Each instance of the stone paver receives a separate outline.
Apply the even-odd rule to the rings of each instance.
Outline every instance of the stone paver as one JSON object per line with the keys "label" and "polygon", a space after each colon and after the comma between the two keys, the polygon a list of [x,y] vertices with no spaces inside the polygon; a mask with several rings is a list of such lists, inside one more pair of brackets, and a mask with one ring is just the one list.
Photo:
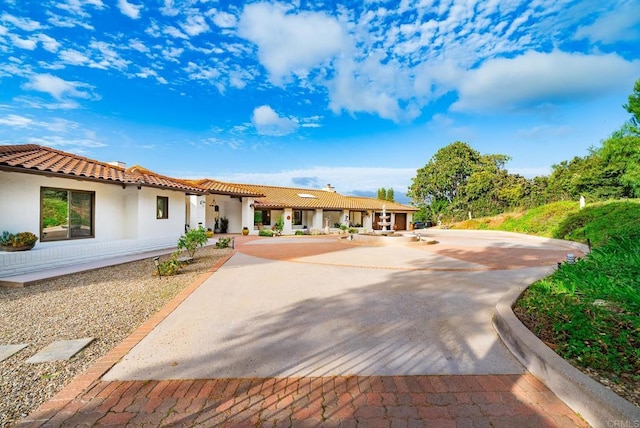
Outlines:
{"label": "stone paver", "polygon": [[18,352],[28,346],[28,344],[12,344],[10,345],[0,345],[0,362],[10,357]]}
{"label": "stone paver", "polygon": [[30,358],[25,361],[29,363],[39,363],[70,359],[72,357],[94,340],[94,338],[84,338],[80,339],[55,341],[44,348]]}
{"label": "stone paver", "polygon": [[[385,426],[459,426],[584,427],[589,426],[530,373],[396,376],[365,376],[361,375],[329,376],[182,379],[102,381],[100,377],[121,359],[205,281],[204,276],[184,291],[121,344],[103,357],[52,399],[17,425],[30,427],[87,426],[310,426]],[[337,247],[312,250],[309,246],[296,254],[295,245],[269,246],[257,245],[250,248],[263,247],[270,257],[278,259],[301,258],[338,251]],[[459,255],[462,262],[479,263],[464,250]],[[236,248],[242,249],[242,243],[246,241],[236,238]],[[224,259],[211,269],[211,274],[223,264]],[[541,266],[546,260],[532,264]]]}

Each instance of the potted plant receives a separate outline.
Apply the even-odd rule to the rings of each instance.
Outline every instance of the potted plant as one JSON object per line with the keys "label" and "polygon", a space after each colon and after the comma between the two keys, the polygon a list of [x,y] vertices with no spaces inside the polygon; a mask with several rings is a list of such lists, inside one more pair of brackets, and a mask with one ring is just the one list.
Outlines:
{"label": "potted plant", "polygon": [[283,216],[279,216],[277,220],[277,221],[273,227],[274,233],[275,231],[275,236],[280,236],[283,230],[284,226],[284,221]]}
{"label": "potted plant", "polygon": [[0,248],[5,251],[23,251],[32,249],[38,239],[36,235],[30,232],[21,232],[17,234],[12,234],[7,231],[3,231],[2,235],[0,235]]}
{"label": "potted plant", "polygon": [[248,227],[243,227],[242,232],[243,235],[246,236],[249,234],[249,230]]}
{"label": "potted plant", "polygon": [[227,233],[229,220],[225,217],[221,217],[223,218],[220,218],[220,227],[221,233]]}

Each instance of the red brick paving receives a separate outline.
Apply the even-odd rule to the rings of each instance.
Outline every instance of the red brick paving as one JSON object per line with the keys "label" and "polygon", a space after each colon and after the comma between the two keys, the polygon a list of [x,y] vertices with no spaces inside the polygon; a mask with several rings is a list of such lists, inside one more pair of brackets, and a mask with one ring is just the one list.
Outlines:
{"label": "red brick paving", "polygon": [[[95,363],[60,392],[17,425],[21,427],[113,426],[202,426],[252,427],[256,426],[401,427],[423,426],[452,427],[514,426],[523,427],[588,427],[587,423],[578,416],[531,374],[515,375],[371,376],[239,379],[205,379],[191,380],[102,382],[99,378],[107,371],[169,314],[212,273],[226,262],[226,258],[220,261],[140,327],[128,338]],[[270,258],[286,259],[346,248],[342,243],[319,243],[312,246],[300,245],[284,245],[268,246]],[[244,253],[265,256],[263,249],[256,250],[243,248]],[[237,248],[253,237],[236,239]]]}
{"label": "red brick paving", "polygon": [[[148,381],[138,385],[134,383],[135,393],[131,394],[132,382],[95,382],[91,388],[66,404],[62,409],[39,410],[18,426],[138,426],[146,424],[153,426],[340,426],[344,425],[371,426],[423,426],[432,423],[436,426],[504,426],[539,427],[573,426],[584,427],[589,426],[530,374],[519,375],[468,375],[367,377],[362,376],[277,379],[222,379],[171,381]],[[203,394],[185,394],[196,382]],[[105,398],[104,391],[111,391]]]}

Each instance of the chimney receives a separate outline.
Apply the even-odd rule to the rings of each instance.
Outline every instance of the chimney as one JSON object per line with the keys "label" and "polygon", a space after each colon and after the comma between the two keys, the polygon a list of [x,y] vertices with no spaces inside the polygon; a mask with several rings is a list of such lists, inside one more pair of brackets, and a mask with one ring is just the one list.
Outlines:
{"label": "chimney", "polygon": [[110,162],[107,162],[107,164],[118,167],[125,169],[126,169],[126,163],[121,161],[114,161]]}
{"label": "chimney", "polygon": [[332,184],[327,184],[325,188],[322,189],[322,190],[327,192],[331,192],[335,193],[336,192],[335,188],[330,185]]}

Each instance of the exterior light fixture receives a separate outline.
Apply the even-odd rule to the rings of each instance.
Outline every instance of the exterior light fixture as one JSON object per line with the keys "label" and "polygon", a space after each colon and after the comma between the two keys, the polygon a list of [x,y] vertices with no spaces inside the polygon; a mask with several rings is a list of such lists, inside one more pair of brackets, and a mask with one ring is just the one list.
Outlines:
{"label": "exterior light fixture", "polygon": [[574,264],[575,262],[575,255],[571,253],[568,253],[566,259],[567,263],[570,264]]}
{"label": "exterior light fixture", "polygon": [[157,256],[153,258],[153,261],[156,268],[157,269],[158,277],[161,277],[160,267],[159,256]]}

